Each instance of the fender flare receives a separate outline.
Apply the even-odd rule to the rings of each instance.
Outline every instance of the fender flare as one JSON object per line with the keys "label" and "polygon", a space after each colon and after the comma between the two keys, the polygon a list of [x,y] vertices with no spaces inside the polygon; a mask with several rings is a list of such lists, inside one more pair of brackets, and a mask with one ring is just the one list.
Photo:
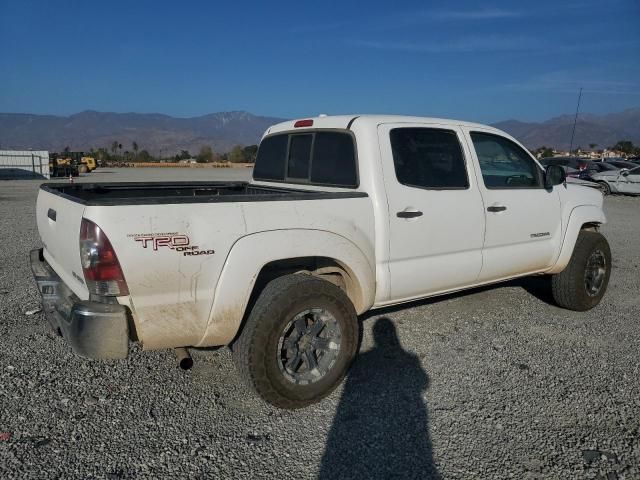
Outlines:
{"label": "fender flare", "polygon": [[605,224],[607,221],[603,211],[600,207],[592,205],[584,205],[576,207],[571,211],[559,255],[553,267],[547,273],[553,274],[559,273],[565,269],[569,262],[573,252],[578,236],[583,225],[588,224]]}
{"label": "fender flare", "polygon": [[359,301],[355,302],[354,307],[359,314],[369,309],[374,304],[375,290],[375,271],[373,265],[359,247],[348,239],[337,234],[321,230],[297,229],[295,230],[276,230],[254,233],[243,237],[236,241],[229,252],[216,285],[212,307],[203,337],[195,346],[199,347],[229,344],[237,334],[257,278],[263,267],[270,262],[301,257],[328,257],[338,262],[353,279],[359,290],[358,295]]}

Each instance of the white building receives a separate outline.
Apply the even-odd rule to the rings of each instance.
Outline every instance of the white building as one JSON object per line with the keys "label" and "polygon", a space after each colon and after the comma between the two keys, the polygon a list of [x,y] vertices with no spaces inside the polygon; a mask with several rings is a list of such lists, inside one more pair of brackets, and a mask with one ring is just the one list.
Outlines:
{"label": "white building", "polygon": [[39,178],[50,179],[49,162],[49,151],[16,151],[0,150],[0,178]]}

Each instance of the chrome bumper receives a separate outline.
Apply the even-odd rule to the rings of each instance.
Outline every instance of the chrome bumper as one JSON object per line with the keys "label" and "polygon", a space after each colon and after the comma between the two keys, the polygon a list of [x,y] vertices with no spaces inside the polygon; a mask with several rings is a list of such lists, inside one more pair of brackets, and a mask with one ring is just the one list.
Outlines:
{"label": "chrome bumper", "polygon": [[81,300],[68,288],[43,257],[41,249],[30,251],[30,263],[42,300],[43,309],[46,317],[53,329],[67,340],[76,354],[84,357],[98,359],[115,359],[127,357],[129,344],[129,332],[126,308],[122,305]]}

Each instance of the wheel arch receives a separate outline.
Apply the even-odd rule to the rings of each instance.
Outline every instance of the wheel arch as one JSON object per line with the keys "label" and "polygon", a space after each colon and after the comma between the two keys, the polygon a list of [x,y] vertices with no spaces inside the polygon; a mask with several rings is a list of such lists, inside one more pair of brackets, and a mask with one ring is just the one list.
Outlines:
{"label": "wheel arch", "polygon": [[241,238],[233,246],[228,255],[215,288],[214,299],[204,335],[196,346],[224,345],[230,343],[237,335],[243,320],[256,298],[270,280],[293,273],[310,275],[324,279],[338,286],[347,294],[358,314],[363,313],[373,305],[375,294],[375,270],[372,253],[368,256],[351,241],[335,233],[318,230],[302,230],[279,230],[256,233]]}
{"label": "wheel arch", "polygon": [[310,275],[330,282],[337,286],[346,293],[356,309],[362,308],[364,303],[362,286],[353,271],[341,261],[331,257],[317,256],[305,256],[301,257],[284,258],[271,261],[262,266],[254,284],[247,308],[251,307],[253,298],[259,294],[267,283],[279,277],[290,274],[301,274]]}
{"label": "wheel arch", "polygon": [[606,218],[601,207],[593,205],[582,205],[574,208],[571,212],[561,247],[560,252],[555,264],[548,273],[554,274],[560,272],[565,269],[570,260],[579,234],[581,230],[598,231],[601,226],[606,223]]}
{"label": "wheel arch", "polygon": [[[608,189],[608,193],[617,193],[617,188],[616,190],[615,186],[611,184],[616,182],[614,182],[610,183],[609,181],[601,179],[596,181],[603,189]],[[606,190],[604,193],[606,194]]]}

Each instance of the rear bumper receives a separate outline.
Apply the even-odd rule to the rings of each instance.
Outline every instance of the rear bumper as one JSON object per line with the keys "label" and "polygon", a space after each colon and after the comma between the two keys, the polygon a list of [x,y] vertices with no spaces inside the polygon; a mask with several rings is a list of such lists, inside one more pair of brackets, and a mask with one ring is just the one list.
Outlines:
{"label": "rear bumper", "polygon": [[118,304],[112,304],[81,300],[70,290],[44,259],[42,255],[42,249],[31,251],[30,256],[31,267],[42,298],[43,309],[46,317],[53,329],[67,340],[76,354],[84,357],[98,359],[111,359],[126,358],[128,353],[129,339],[129,331],[126,307]]}

